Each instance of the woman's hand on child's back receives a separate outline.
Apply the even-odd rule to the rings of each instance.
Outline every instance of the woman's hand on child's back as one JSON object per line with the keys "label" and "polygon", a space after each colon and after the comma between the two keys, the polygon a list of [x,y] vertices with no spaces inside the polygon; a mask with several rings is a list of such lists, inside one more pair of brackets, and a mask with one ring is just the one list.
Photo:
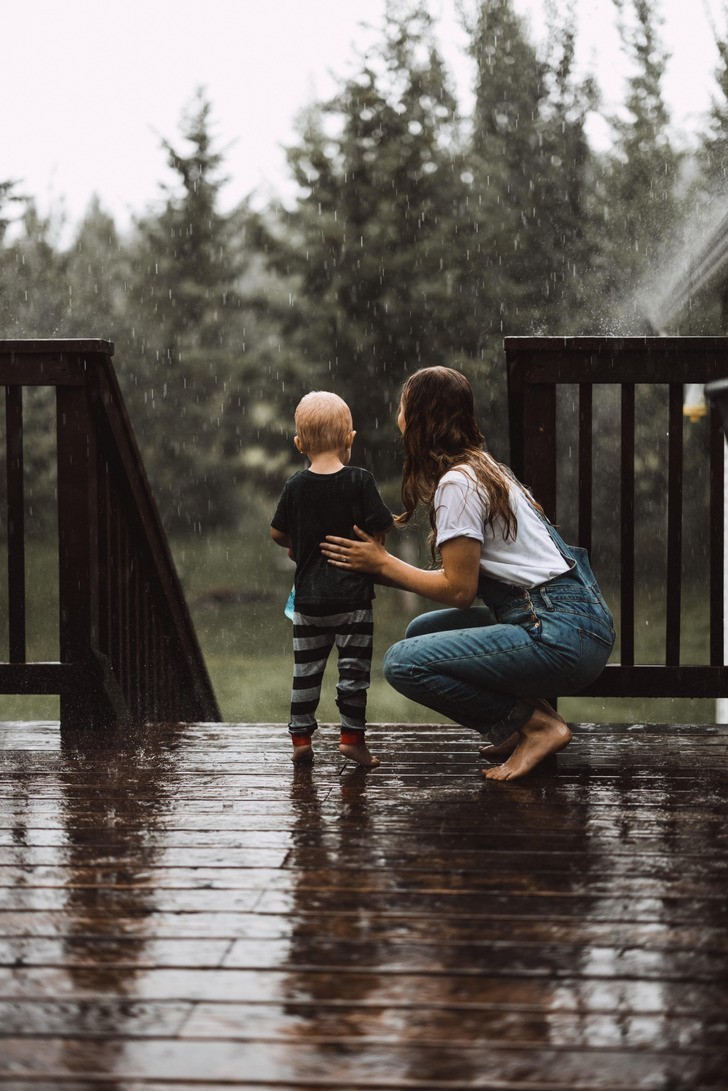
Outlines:
{"label": "woman's hand on child's back", "polygon": [[369,535],[355,525],[353,529],[360,541],[332,536],[327,536],[321,547],[322,552],[330,564],[347,569],[375,574],[379,574],[389,554],[377,537]]}
{"label": "woman's hand on child's back", "polygon": [[358,540],[329,536],[319,545],[329,564],[347,570],[371,573],[377,583],[409,590],[449,606],[465,609],[471,606],[477,593],[481,544],[478,540],[460,537],[444,542],[440,550],[443,564],[443,568],[426,571],[410,564],[390,553],[374,537],[354,526]]}

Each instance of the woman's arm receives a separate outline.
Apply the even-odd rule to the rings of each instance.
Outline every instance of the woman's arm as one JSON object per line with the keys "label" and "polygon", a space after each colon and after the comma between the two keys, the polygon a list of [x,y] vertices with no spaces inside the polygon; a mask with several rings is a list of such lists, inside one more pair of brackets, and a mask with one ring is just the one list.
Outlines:
{"label": "woman's arm", "polygon": [[441,548],[442,568],[434,570],[422,570],[392,555],[374,538],[355,527],[355,531],[361,540],[357,541],[330,536],[321,545],[322,551],[332,565],[345,569],[367,572],[389,584],[418,594],[449,606],[465,609],[472,605],[477,592],[481,543],[475,539],[460,537],[445,542]]}

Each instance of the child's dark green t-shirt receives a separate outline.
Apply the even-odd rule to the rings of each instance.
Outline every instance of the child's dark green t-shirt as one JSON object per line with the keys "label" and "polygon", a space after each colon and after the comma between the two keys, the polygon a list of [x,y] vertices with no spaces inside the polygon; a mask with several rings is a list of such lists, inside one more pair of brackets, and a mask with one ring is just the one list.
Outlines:
{"label": "child's dark green t-shirt", "polygon": [[345,571],[329,564],[321,553],[320,544],[328,534],[358,541],[352,527],[356,525],[370,534],[387,531],[393,523],[392,514],[382,500],[372,473],[359,467],[347,466],[333,474],[316,474],[307,469],[297,473],[286,482],[271,523],[272,527],[290,537],[296,565],[295,586],[295,608],[302,613],[319,612],[330,607],[332,612],[368,607],[374,597],[373,578],[365,573]]}

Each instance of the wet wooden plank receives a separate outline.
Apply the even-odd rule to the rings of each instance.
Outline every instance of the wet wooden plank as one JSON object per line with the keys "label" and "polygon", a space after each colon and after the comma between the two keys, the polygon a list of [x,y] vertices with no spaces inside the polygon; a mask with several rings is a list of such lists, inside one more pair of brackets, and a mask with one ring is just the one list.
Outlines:
{"label": "wet wooden plank", "polygon": [[111,936],[104,937],[63,934],[60,938],[17,937],[0,940],[0,967],[62,966],[69,967],[89,966],[150,968],[173,966],[217,967],[223,965],[235,941],[226,937],[216,940],[200,937],[192,944],[185,938],[175,939],[156,937],[151,939],[145,935],[141,944],[138,936],[120,936],[116,928]]}
{"label": "wet wooden plank", "polygon": [[[543,919],[561,921],[575,915],[590,922],[664,922],[669,927],[691,923],[716,927],[724,926],[728,915],[720,899],[664,898],[658,896],[639,899],[619,895],[569,898],[540,895],[516,900],[505,892],[489,895],[487,910],[483,909],[484,898],[481,894],[451,895],[406,892],[399,896],[327,896],[315,891],[305,896],[305,911],[300,908],[301,900],[284,894],[242,890],[159,890],[154,898],[145,895],[145,888],[109,890],[100,897],[98,887],[74,895],[72,908],[82,914],[89,912],[95,904],[102,904],[105,912],[170,913],[186,914],[224,909],[237,912],[255,911],[262,914],[301,914],[312,928],[319,919],[323,928],[329,926],[329,918],[344,915],[355,917],[375,915],[392,920],[407,921],[414,916],[428,919],[440,930],[453,919],[480,917],[484,923],[492,917],[523,920]],[[40,889],[10,892],[0,897],[0,909],[27,911],[68,909],[69,900],[61,889]]]}
{"label": "wet wooden plank", "polygon": [[468,944],[388,942],[389,958],[383,967],[381,944],[360,938],[343,940],[312,940],[292,947],[289,937],[215,941],[198,938],[193,945],[186,939],[156,939],[140,941],[139,937],[63,937],[59,939],[26,938],[0,941],[0,968],[70,968],[101,966],[107,971],[167,969],[174,968],[289,971],[300,972],[305,969],[314,974],[344,973],[369,974],[374,969],[379,975],[424,974],[428,976],[504,976],[560,976],[564,965],[589,953],[589,972],[582,977],[650,981],[711,981],[728,970],[728,956],[725,951],[629,947],[606,945],[535,944],[489,939]]}
{"label": "wet wooden plank", "polygon": [[158,1037],[176,1036],[188,1022],[194,1007],[191,1002],[141,1002],[118,998],[114,998],[90,1004],[86,1001],[49,999],[25,1001],[0,1000],[0,1023],[3,1038],[12,1037],[61,1036],[73,1039],[88,1037]]}
{"label": "wet wooden plank", "polygon": [[406,1010],[367,1003],[340,1005],[293,1003],[285,1006],[226,1003],[197,1004],[183,1030],[187,1038],[232,1038],[243,1041],[259,1038],[284,1040],[299,1036],[331,1041],[362,1036],[381,1042],[469,1043],[486,1040],[530,1050],[541,1044],[558,1048],[573,1046],[587,1037],[592,1048],[698,1048],[722,1049],[728,1027],[726,1014],[706,1015],[704,1020],[660,1014],[629,1015],[559,1011],[518,1011],[471,1007],[410,1006]]}
{"label": "wet wooden plank", "polygon": [[[535,958],[518,970],[511,966],[494,972],[429,974],[427,970],[388,972],[384,966],[350,969],[310,967],[304,960],[300,966],[257,969],[234,969],[182,967],[144,969],[128,966],[28,967],[0,968],[0,1000],[23,1000],[72,999],[99,1002],[118,992],[143,1001],[189,1001],[259,1003],[285,1003],[306,1000],[332,1003],[370,1000],[384,1005],[415,1006],[427,1003],[447,1007],[454,1005],[495,1007],[517,1011],[524,1008],[593,1012],[616,1011],[622,1007],[627,1012],[659,1014],[665,1003],[665,979],[590,974],[588,965],[564,967],[562,976],[538,971]],[[670,1014],[697,1014],[696,1008],[714,1014],[725,1014],[728,997],[728,982],[720,971],[709,980],[669,978]]]}
{"label": "wet wooden plank", "polygon": [[327,881],[330,874],[325,868],[310,873],[281,872],[271,868],[248,867],[138,868],[129,871],[125,867],[78,869],[69,883],[65,867],[35,867],[30,881],[24,868],[0,868],[0,896],[21,886],[27,891],[58,889],[80,891],[104,889],[115,891],[262,891],[273,900],[279,892],[284,897],[307,895],[324,900],[341,895],[345,903],[377,901],[392,895],[458,897],[497,895],[514,897],[558,897],[569,899],[612,897],[616,882],[622,896],[649,899],[658,887],[662,898],[705,902],[724,901],[719,879],[725,883],[727,869],[721,868],[714,879],[710,873],[695,877],[687,870],[680,875],[664,876],[657,867],[651,876],[645,864],[644,875],[633,877],[617,866],[610,874],[599,879],[568,872],[560,873],[542,868],[529,874],[498,870],[445,872],[400,871],[395,885],[383,882],[378,871],[350,868],[343,870]]}
{"label": "wet wooden plank", "polygon": [[[157,832],[145,841],[164,851],[166,860],[173,854],[186,849],[189,863],[206,850],[282,849],[290,844],[290,825],[272,829],[273,821],[261,829],[215,828],[215,823],[202,822],[183,828],[171,827]],[[489,831],[477,833],[467,830],[457,833],[428,829],[428,860],[453,861],[455,852],[479,866],[487,862],[486,857],[514,859],[533,854],[533,837],[528,831],[511,829],[500,830],[495,848]],[[16,827],[0,828],[0,857],[4,864],[19,862],[23,853],[37,862],[51,865],[73,848],[73,840],[60,824],[56,826],[23,827],[22,836]],[[615,834],[611,824],[591,821],[589,825],[590,841],[615,858],[671,859],[664,856],[664,831],[667,825],[653,822],[645,829],[626,829],[622,837]],[[421,861],[421,832],[398,828],[397,850],[377,848],[370,836],[347,830],[347,843],[364,861],[385,859],[393,866],[405,867],[413,861]],[[88,867],[112,857],[116,860],[134,856],[139,850],[134,844],[134,827],[116,825],[116,841],[104,830],[90,824],[84,831],[84,851]],[[552,837],[552,848],[541,850],[546,857],[571,859],[575,865],[590,855],[584,848],[584,835],[556,830]],[[299,863],[307,853],[338,849],[338,835],[312,830],[298,833],[296,858]],[[718,867],[723,866],[712,845],[724,846],[728,841],[728,832],[718,825],[711,847],[690,848],[684,854],[688,860],[715,860]],[[693,817],[672,830],[682,838],[690,836],[689,826],[696,824]]]}
{"label": "wet wooden plank", "polygon": [[599,1062],[587,1083],[583,1075],[583,1057],[578,1049],[540,1048],[527,1052],[479,1044],[393,1045],[370,1042],[365,1051],[355,1042],[326,1044],[296,1040],[287,1047],[278,1042],[204,1042],[125,1040],[122,1050],[115,1040],[71,1042],[66,1039],[44,1038],[42,1057],[33,1039],[6,1039],[0,1072],[17,1076],[18,1065],[29,1075],[39,1072],[55,1078],[74,1074],[81,1065],[98,1079],[117,1075],[117,1061],[122,1060],[126,1080],[230,1082],[239,1087],[263,1084],[355,1089],[416,1087],[433,1091],[450,1091],[457,1088],[590,1087],[604,1091],[623,1086],[721,1087],[721,1053],[651,1052],[615,1048],[598,1052]]}
{"label": "wet wooden plank", "polygon": [[363,1036],[378,1043],[419,1042],[468,1044],[485,1038],[530,1050],[538,1045],[575,1046],[587,1032],[592,1048],[721,1048],[728,1029],[726,1015],[706,1016],[703,1021],[677,1015],[666,1018],[661,1014],[623,1015],[606,1013],[540,1012],[518,1012],[469,1007],[413,1006],[406,1009],[406,1020],[401,1007],[386,1007],[369,1003],[328,1005],[300,1002],[287,1005],[221,1002],[196,1004],[182,1002],[130,1003],[118,999],[91,1006],[84,1002],[50,1000],[38,1001],[0,1002],[0,1021],[7,1036],[63,1035],[77,1038],[172,1037],[184,1030],[184,1038],[290,1041],[304,1035],[308,1041],[330,1042]]}
{"label": "wet wooden plank", "polygon": [[[393,948],[400,943],[415,943],[440,949],[478,944],[542,949],[546,944],[561,944],[575,952],[584,947],[636,948],[651,951],[728,951],[728,935],[723,927],[693,923],[606,922],[575,919],[535,918],[506,919],[484,912],[476,917],[448,917],[446,941],[433,931],[430,917],[377,917],[368,921],[367,938],[372,944],[386,944]],[[236,940],[259,941],[290,939],[292,928],[307,926],[307,919],[253,913],[220,911],[191,913],[154,913],[154,941],[185,939],[225,940],[231,950]],[[113,938],[119,944],[126,937],[148,937],[148,915],[123,916],[99,911],[90,915],[77,914],[71,922],[64,911],[0,912],[0,932],[7,943],[17,940],[68,938],[70,947],[76,941]],[[327,934],[349,946],[360,940],[361,924],[355,916],[343,914],[327,920]],[[319,942],[315,934],[310,943]]]}
{"label": "wet wooden plank", "polygon": [[[0,1007],[14,1026],[20,1022],[17,1012],[27,1015],[26,1030],[12,1031],[13,1037],[36,1035],[45,1018],[55,1027],[67,1025],[74,1016],[80,1019],[79,1037],[166,1037],[180,1027],[184,1038],[213,1038],[252,1042],[262,1039],[281,1042],[305,1036],[307,1041],[334,1042],[364,1036],[380,1044],[406,1041],[464,1045],[493,1037],[493,1049],[516,1046],[529,1051],[544,1045],[560,1048],[577,1047],[587,1029],[591,1046],[597,1049],[624,1048],[691,1051],[697,1049],[720,1050],[727,1024],[724,1012],[705,1016],[705,1022],[677,1014],[667,1017],[657,1013],[621,1015],[562,1010],[553,1011],[500,1009],[479,1006],[426,1004],[388,1007],[374,1003],[328,1004],[320,1001],[320,1016],[313,1002],[296,1001],[289,1004],[217,1002],[197,1005],[162,1003],[129,1005],[128,1010],[118,1003],[95,1007],[64,1001],[30,1001]],[[156,1012],[160,1021],[155,1036],[153,1020]]]}
{"label": "wet wooden plank", "polygon": [[[356,860],[342,862],[335,883],[353,886],[357,877],[362,884],[371,885],[382,866],[394,870],[411,884],[422,885],[431,876],[434,882],[444,872],[456,872],[459,888],[478,889],[487,870],[488,880],[515,872],[520,879],[526,870],[530,877],[545,873],[562,881],[589,861],[590,853],[566,843],[557,850],[538,852],[531,849],[523,838],[497,850],[480,847],[469,849],[431,843],[428,836],[426,869],[422,867],[422,838],[396,852],[382,850],[370,842],[357,845]],[[237,845],[193,847],[167,845],[166,841],[152,846],[158,856],[157,866],[144,869],[150,876],[174,872],[178,880],[191,873],[198,879],[208,876],[225,878],[239,870],[267,873],[283,867],[285,876],[270,875],[270,888],[289,881],[290,872],[305,873],[307,883],[328,885],[332,855],[338,851],[338,844],[306,845],[295,850]],[[709,850],[681,853],[679,877],[676,873],[675,859],[637,844],[629,851],[613,850],[611,877],[656,880],[666,883],[685,879],[713,883],[713,877],[721,873],[728,877],[728,860],[718,859]],[[0,886],[16,885],[18,869],[34,868],[34,877],[44,885],[51,885],[55,874],[65,880],[68,846],[16,846],[0,846]],[[111,843],[87,847],[83,869],[76,869],[74,885],[88,885],[89,879],[98,879],[100,870],[119,867],[122,862],[136,863],[137,856],[129,845],[117,852]],[[370,871],[375,878],[367,880]]]}

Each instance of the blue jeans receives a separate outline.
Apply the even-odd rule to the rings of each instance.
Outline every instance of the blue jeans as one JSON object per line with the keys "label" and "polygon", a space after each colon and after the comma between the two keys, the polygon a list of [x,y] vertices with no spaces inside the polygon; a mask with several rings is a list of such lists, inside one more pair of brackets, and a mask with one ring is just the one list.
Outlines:
{"label": "blue jeans", "polygon": [[487,736],[493,743],[500,743],[529,720],[534,709],[524,698],[565,695],[579,691],[597,678],[607,663],[615,638],[611,613],[602,597],[584,551],[565,544],[549,524],[551,536],[574,568],[534,589],[525,589],[483,577],[479,592],[487,605],[466,610],[446,609],[423,614],[409,625],[404,639],[388,649],[382,667],[388,682],[405,696]]}

